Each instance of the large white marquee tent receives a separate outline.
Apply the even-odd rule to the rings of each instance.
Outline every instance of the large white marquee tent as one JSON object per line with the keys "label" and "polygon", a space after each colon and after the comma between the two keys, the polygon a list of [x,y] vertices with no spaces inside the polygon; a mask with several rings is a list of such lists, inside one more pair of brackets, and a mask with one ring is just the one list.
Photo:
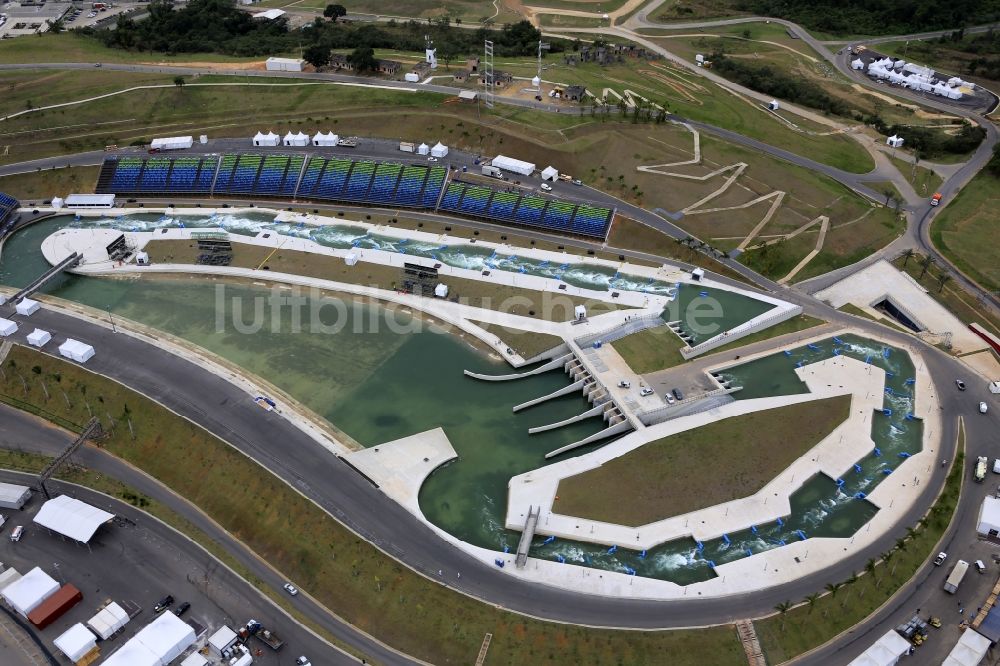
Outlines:
{"label": "large white marquee tent", "polygon": [[51,530],[77,541],[84,543],[88,543],[99,527],[113,519],[114,515],[108,512],[65,495],[46,501],[33,519],[37,523]]}

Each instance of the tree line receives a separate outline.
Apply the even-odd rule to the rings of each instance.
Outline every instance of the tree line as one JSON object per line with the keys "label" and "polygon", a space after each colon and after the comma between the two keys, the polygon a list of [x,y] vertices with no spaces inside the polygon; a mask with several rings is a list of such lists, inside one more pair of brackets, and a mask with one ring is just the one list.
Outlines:
{"label": "tree line", "polygon": [[890,2],[873,2],[869,0],[737,0],[735,7],[740,10],[758,15],[784,18],[800,24],[812,30],[845,35],[881,35],[902,34],[954,28],[971,22],[977,24],[988,23],[1000,19],[1000,0],[951,0],[945,3],[934,0],[894,0]]}
{"label": "tree line", "polygon": [[713,69],[730,80],[762,93],[833,114],[847,117],[851,117],[851,110],[846,103],[828,94],[817,84],[804,78],[792,75],[769,65],[752,65],[737,59],[730,58],[719,52],[715,52],[710,57]]}
{"label": "tree line", "polygon": [[[439,51],[439,58],[446,60],[482,52],[484,39],[492,39],[497,57],[534,55],[541,33],[526,20],[496,28],[485,24],[474,30],[459,27],[446,18],[427,23],[417,21],[355,24],[337,21],[344,7],[332,4],[325,13],[330,20],[320,18],[298,30],[290,30],[286,18],[268,21],[256,20],[248,13],[236,7],[231,0],[194,0],[178,8],[167,0],[153,0],[148,7],[148,17],[140,21],[120,15],[114,30],[80,29],[109,47],[130,50],[168,53],[217,53],[235,56],[260,56],[291,52],[312,47],[323,49],[387,49],[423,51],[426,36],[433,40]],[[567,45],[561,40],[550,40],[552,52],[564,51]]]}

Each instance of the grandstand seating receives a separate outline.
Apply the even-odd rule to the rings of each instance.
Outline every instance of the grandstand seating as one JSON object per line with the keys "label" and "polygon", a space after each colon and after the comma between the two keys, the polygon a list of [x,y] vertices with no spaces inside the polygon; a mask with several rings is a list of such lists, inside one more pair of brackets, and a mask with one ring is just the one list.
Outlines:
{"label": "grandstand seating", "polygon": [[0,239],[4,238],[11,230],[16,220],[16,211],[20,206],[20,202],[15,198],[0,191]]}
{"label": "grandstand seating", "polygon": [[608,208],[564,201],[554,197],[498,190],[489,185],[447,180],[448,170],[439,165],[380,162],[337,157],[246,153],[208,156],[110,156],[105,160],[98,179],[97,192],[122,194],[139,193],[185,193],[240,194],[407,207],[435,209],[509,225],[532,227],[557,232],[605,238],[614,212]]}

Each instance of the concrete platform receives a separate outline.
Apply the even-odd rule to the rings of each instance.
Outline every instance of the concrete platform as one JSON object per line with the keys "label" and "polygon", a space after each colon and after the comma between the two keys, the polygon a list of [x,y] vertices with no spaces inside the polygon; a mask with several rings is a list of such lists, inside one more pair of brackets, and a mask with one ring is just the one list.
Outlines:
{"label": "concrete platform", "polygon": [[418,495],[424,480],[438,467],[459,457],[441,427],[437,428],[342,456],[364,474],[377,483],[384,493],[413,513],[420,514]]}
{"label": "concrete platform", "polygon": [[959,354],[986,349],[986,343],[968,329],[967,324],[962,322],[930,296],[927,291],[908,275],[898,270],[885,260],[881,260],[818,292],[814,296],[829,303],[837,309],[850,302],[878,319],[883,314],[874,309],[873,305],[890,296],[900,305],[927,331],[938,336],[951,333],[954,353]]}

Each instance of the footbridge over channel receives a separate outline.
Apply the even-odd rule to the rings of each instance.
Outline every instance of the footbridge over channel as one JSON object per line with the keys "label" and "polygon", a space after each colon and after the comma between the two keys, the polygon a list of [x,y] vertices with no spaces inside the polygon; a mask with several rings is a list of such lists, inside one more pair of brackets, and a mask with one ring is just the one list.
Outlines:
{"label": "footbridge over channel", "polygon": [[48,270],[14,295],[11,299],[11,303],[16,304],[24,299],[29,297],[40,289],[46,284],[64,271],[74,268],[80,263],[82,256],[80,253],[74,252]]}

